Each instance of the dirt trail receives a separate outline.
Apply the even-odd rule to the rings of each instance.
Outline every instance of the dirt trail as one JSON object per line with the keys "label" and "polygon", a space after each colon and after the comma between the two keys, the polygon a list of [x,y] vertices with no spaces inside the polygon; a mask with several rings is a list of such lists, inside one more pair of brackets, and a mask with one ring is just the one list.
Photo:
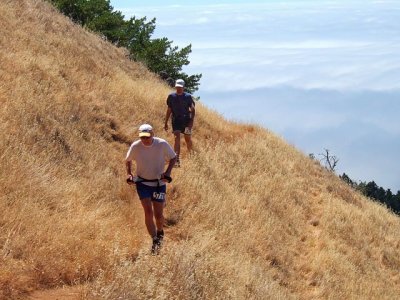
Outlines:
{"label": "dirt trail", "polygon": [[308,228],[307,234],[302,239],[303,241],[301,251],[300,261],[299,264],[303,269],[301,273],[306,283],[306,286],[300,299],[320,299],[322,291],[320,290],[318,279],[314,271],[309,267],[310,263],[313,259],[313,256],[320,251],[322,241],[321,237],[322,231],[320,221],[323,214],[321,199],[319,194],[323,184],[319,183],[317,187],[312,188],[310,195],[312,195],[314,206],[311,213],[307,228]]}
{"label": "dirt trail", "polygon": [[33,292],[28,298],[30,300],[76,300],[85,299],[85,297],[84,286],[66,286],[61,288],[49,290],[45,290],[37,291]]}

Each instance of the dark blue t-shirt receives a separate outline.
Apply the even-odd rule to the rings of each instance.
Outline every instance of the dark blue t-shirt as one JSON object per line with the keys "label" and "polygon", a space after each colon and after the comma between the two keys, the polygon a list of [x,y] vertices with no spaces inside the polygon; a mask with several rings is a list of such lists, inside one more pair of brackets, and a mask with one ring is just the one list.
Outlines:
{"label": "dark blue t-shirt", "polygon": [[168,96],[167,100],[167,104],[169,108],[171,108],[173,118],[186,118],[190,117],[190,107],[195,105],[191,94],[184,92],[183,94],[179,95],[175,94],[177,93],[172,93]]}

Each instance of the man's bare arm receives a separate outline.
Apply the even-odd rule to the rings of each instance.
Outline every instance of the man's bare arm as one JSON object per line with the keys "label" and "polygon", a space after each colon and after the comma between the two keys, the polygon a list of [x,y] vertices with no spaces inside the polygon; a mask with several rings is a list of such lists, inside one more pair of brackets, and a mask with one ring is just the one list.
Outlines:
{"label": "man's bare arm", "polygon": [[195,113],[195,107],[192,103],[191,109],[190,107],[191,115],[191,119],[188,125],[191,130],[192,128],[194,123]]}
{"label": "man's bare arm", "polygon": [[172,112],[170,107],[168,107],[166,112],[165,121],[164,128],[167,132],[168,128],[168,121]]}
{"label": "man's bare arm", "polygon": [[177,157],[174,157],[174,158],[170,160],[167,168],[165,172],[164,173],[165,175],[170,176],[173,166],[174,166],[177,159]]}

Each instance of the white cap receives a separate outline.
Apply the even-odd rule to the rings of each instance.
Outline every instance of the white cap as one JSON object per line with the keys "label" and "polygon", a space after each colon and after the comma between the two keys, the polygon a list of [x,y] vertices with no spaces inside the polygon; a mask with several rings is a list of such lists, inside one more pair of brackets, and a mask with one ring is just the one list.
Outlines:
{"label": "white cap", "polygon": [[183,79],[178,79],[177,81],[176,79],[175,86],[176,87],[184,87],[185,83]]}
{"label": "white cap", "polygon": [[148,124],[142,124],[139,128],[139,137],[150,137],[153,130],[152,126]]}

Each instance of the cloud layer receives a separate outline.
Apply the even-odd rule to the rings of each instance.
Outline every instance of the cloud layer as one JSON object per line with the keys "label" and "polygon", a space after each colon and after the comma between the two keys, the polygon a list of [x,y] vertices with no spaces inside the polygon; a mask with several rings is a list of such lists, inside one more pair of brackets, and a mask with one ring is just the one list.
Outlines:
{"label": "cloud layer", "polygon": [[[176,2],[168,1],[161,6],[135,6],[131,9],[122,9],[126,16],[144,16],[157,18],[157,35],[170,37],[177,45],[184,46],[192,42],[193,51],[188,72],[203,73],[203,90],[236,90],[238,86],[242,89],[250,89],[283,85],[309,89],[385,90],[400,89],[398,78],[400,67],[400,3],[392,1],[273,1],[249,3],[211,4],[171,4]],[[224,78],[230,78],[228,83]]]}

